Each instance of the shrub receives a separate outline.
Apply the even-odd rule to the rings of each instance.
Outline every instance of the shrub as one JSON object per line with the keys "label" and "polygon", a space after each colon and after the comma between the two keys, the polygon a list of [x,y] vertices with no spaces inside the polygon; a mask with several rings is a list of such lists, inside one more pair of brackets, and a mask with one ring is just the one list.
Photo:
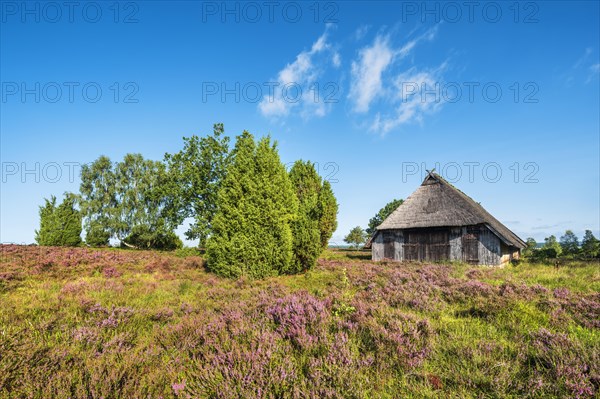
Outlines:
{"label": "shrub", "polygon": [[101,247],[108,246],[110,237],[110,232],[97,223],[92,221],[89,225],[86,231],[86,235],[85,240],[86,244],[93,247]]}
{"label": "shrub", "polygon": [[329,240],[332,236],[333,232],[337,229],[337,220],[338,204],[333,192],[329,181],[324,180],[320,191],[318,200],[319,218],[319,225],[322,249],[327,248]]}
{"label": "shrub", "polygon": [[321,189],[321,180],[311,162],[296,161],[290,171],[289,176],[299,202],[297,219],[292,222],[293,246],[293,256],[292,265],[287,271],[291,273],[295,273],[311,269],[315,264],[318,257],[322,250],[321,237],[321,233],[319,227],[319,193]]}
{"label": "shrub", "polygon": [[233,153],[233,160],[229,166],[219,194],[218,208],[213,221],[213,233],[206,243],[207,267],[212,271],[222,276],[236,278],[244,275],[253,278],[261,278],[286,272],[291,267],[293,240],[290,224],[296,217],[298,205],[290,180],[284,166],[281,162],[275,145],[270,144],[270,138],[266,137],[255,143],[253,136],[249,132],[245,132],[237,138]]}
{"label": "shrub", "polygon": [[139,225],[135,227],[130,235],[123,241],[138,248],[148,249],[169,250],[175,250],[183,247],[183,243],[179,237],[172,231],[154,231],[146,226]]}
{"label": "shrub", "polygon": [[75,207],[76,199],[75,195],[68,193],[61,204],[57,208],[56,203],[56,197],[52,196],[50,200],[45,199],[45,205],[40,207],[40,230],[36,231],[35,238],[38,244],[46,246],[77,246],[81,244],[82,220],[82,215]]}

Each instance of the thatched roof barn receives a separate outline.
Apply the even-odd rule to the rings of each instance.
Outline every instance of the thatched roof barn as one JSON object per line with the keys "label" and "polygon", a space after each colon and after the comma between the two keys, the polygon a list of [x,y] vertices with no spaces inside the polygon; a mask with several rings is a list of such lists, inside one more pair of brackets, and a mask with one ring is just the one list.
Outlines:
{"label": "thatched roof barn", "polygon": [[490,214],[479,204],[435,173],[430,172],[418,189],[378,226],[376,231],[366,244],[371,248],[373,260],[409,260],[424,261],[457,260],[474,264],[491,265],[500,265],[519,257],[521,249],[525,248],[525,242]]}

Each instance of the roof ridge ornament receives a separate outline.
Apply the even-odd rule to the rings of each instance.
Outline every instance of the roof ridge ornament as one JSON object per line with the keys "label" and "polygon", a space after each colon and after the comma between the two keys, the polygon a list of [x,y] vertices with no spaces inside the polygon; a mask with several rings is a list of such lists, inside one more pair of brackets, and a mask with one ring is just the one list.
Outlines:
{"label": "roof ridge ornament", "polygon": [[439,183],[440,181],[437,174],[434,174],[435,170],[435,168],[434,168],[430,170],[426,169],[427,175],[423,181],[424,182],[421,184],[426,184],[427,181],[431,179],[432,180]]}

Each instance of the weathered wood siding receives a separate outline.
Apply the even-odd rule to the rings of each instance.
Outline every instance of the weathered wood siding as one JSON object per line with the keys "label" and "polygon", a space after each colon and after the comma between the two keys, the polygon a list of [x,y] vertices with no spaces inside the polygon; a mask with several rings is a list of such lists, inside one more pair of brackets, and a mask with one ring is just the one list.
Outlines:
{"label": "weathered wood siding", "polygon": [[449,238],[450,246],[450,260],[462,260],[462,242],[463,228],[459,227],[454,227],[450,229],[450,240]]}
{"label": "weathered wood siding", "polygon": [[463,227],[461,240],[462,242],[462,261],[473,264],[479,264],[480,260],[479,236],[480,232],[479,226],[466,226],[468,227]]}
{"label": "weathered wood siding", "polygon": [[441,261],[450,259],[450,245],[449,240],[450,232],[448,228],[437,228],[433,229],[412,229],[404,231],[403,259],[407,260],[422,261]]}
{"label": "weathered wood siding", "polygon": [[501,262],[501,242],[499,238],[485,226],[481,226],[479,232],[479,260],[478,264],[483,265],[499,265]]}
{"label": "weathered wood siding", "polygon": [[394,260],[396,260],[400,261],[404,259],[404,232],[401,230],[396,230],[395,233],[395,245]]}
{"label": "weathered wood siding", "polygon": [[453,227],[446,230],[434,229],[390,230],[379,231],[373,239],[372,244],[372,257],[373,261],[390,260],[400,261],[407,260],[434,261],[447,257],[451,260],[455,260],[483,265],[499,265],[519,257],[519,252],[517,248],[507,246],[502,243],[498,236],[484,225],[476,226]]}
{"label": "weathered wood siding", "polygon": [[399,230],[392,230],[388,231],[379,231],[372,240],[371,248],[372,246],[372,257],[373,261],[390,260],[400,261],[404,259],[403,252],[403,248],[404,238],[403,231]]}
{"label": "weathered wood siding", "polygon": [[376,261],[380,261],[383,260],[384,252],[383,254],[384,249],[383,242],[383,237],[381,232],[377,232],[377,233],[373,239],[371,244],[372,252],[372,260]]}

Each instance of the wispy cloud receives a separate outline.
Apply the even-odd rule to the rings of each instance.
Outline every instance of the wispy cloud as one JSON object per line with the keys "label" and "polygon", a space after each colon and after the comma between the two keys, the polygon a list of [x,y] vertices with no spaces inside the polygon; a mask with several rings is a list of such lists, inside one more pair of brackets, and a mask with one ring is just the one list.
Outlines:
{"label": "wispy cloud", "polygon": [[589,47],[587,48],[586,48],[583,55],[576,61],[572,67],[572,69],[577,69],[586,63],[586,62],[591,54],[592,54],[593,50],[593,49]]}
{"label": "wispy cloud", "polygon": [[[378,112],[370,125],[370,130],[384,134],[403,124],[416,121],[422,121],[425,114],[438,110],[442,103],[437,99],[431,100],[423,96],[424,89],[434,87],[446,65],[445,63],[439,67],[427,70],[418,70],[414,67],[394,75],[391,71],[392,67],[398,64],[412,52],[420,42],[433,40],[437,33],[437,25],[421,35],[399,46],[394,46],[389,35],[378,34],[370,45],[366,46],[359,50],[357,58],[352,62],[351,73],[351,83],[348,98],[352,105],[352,111],[359,114],[365,114],[369,112],[376,101],[380,99],[393,108],[392,112]],[[410,93],[406,92],[410,88]]]}
{"label": "wispy cloud", "polygon": [[358,60],[352,62],[352,80],[348,99],[354,102],[354,111],[359,112],[367,112],[371,103],[375,97],[382,93],[382,74],[393,60],[394,52],[389,43],[389,38],[378,35],[373,44],[360,50]]}
{"label": "wispy cloud", "polygon": [[368,25],[361,25],[355,32],[355,38],[356,40],[360,40],[364,38],[371,27]]}
{"label": "wispy cloud", "polygon": [[330,64],[338,68],[341,64],[341,59],[339,54],[328,41],[330,26],[328,25],[325,31],[312,45],[310,49],[300,52],[292,63],[287,64],[277,75],[276,84],[271,92],[263,97],[258,106],[262,115],[273,118],[286,117],[295,109],[299,109],[302,116],[306,118],[313,116],[323,116],[327,113],[328,105],[311,88],[323,72],[324,64]]}
{"label": "wispy cloud", "polygon": [[595,79],[597,79],[600,75],[600,63],[592,64],[589,68],[589,74],[587,79],[586,80],[586,84],[591,82]]}
{"label": "wispy cloud", "polygon": [[566,221],[561,221],[554,224],[549,224],[536,226],[532,226],[531,229],[534,230],[547,230],[559,228],[561,226],[569,225],[570,224],[574,222],[570,220]]}
{"label": "wispy cloud", "polygon": [[341,57],[339,53],[335,51],[332,57],[332,61],[333,65],[337,68],[341,66]]}
{"label": "wispy cloud", "polygon": [[436,112],[444,103],[443,98],[439,95],[439,91],[435,89],[439,84],[442,73],[446,67],[446,62],[438,67],[433,69],[418,71],[414,67],[396,77],[393,81],[396,94],[390,101],[395,108],[389,114],[377,113],[370,129],[373,132],[384,135],[404,124],[415,122],[422,123],[424,116]]}
{"label": "wispy cloud", "polygon": [[590,58],[594,52],[592,47],[585,48],[583,53],[562,76],[564,78],[565,82],[568,87],[572,86],[574,82],[581,81],[582,77],[582,74],[586,74],[584,83],[587,84],[599,77],[600,73],[600,65],[597,58],[594,60],[590,60]]}
{"label": "wispy cloud", "polygon": [[[336,74],[344,74],[342,66],[350,69],[349,90],[346,98],[352,112],[370,119],[370,130],[384,134],[405,123],[422,122],[425,115],[436,111],[443,104],[437,99],[424,96],[423,91],[432,87],[440,80],[445,64],[429,69],[417,69],[413,67],[400,71],[401,61],[410,56],[421,42],[434,40],[437,32],[437,25],[416,37],[399,44],[394,43],[393,33],[378,33],[369,44],[359,49],[354,60],[342,64],[342,59],[336,45],[330,42],[329,37],[331,26],[327,26],[324,33],[312,44],[310,48],[299,53],[293,62],[289,63],[277,73],[275,80],[276,84],[259,102],[258,109],[263,116],[277,120],[296,114],[306,119],[325,116],[331,109],[332,103],[325,102],[325,88],[322,81],[325,74],[334,70]],[[356,37],[367,35],[368,27],[364,25],[355,32]],[[376,115],[370,114],[375,106],[383,105],[383,109],[378,108]],[[322,93],[315,93],[314,87],[319,87]]]}

